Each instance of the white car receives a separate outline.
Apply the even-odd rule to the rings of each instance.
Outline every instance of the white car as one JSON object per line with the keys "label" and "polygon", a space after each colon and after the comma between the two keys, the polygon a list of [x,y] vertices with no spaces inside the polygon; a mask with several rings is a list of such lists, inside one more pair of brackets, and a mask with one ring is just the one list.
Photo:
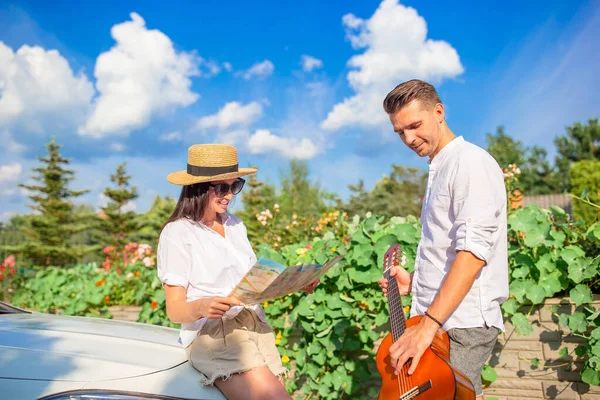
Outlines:
{"label": "white car", "polygon": [[10,400],[75,400],[108,399],[112,400],[171,399],[220,400],[226,399],[216,387],[204,387],[200,385],[198,372],[188,363],[184,350],[178,342],[178,330],[145,324],[96,318],[61,316],[31,312],[0,302],[0,398]]}

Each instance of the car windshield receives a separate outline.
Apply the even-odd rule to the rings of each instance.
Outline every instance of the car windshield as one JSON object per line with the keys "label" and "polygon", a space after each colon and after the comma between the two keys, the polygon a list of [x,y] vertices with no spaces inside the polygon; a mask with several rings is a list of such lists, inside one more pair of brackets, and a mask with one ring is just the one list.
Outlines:
{"label": "car windshield", "polygon": [[7,314],[29,313],[30,313],[30,311],[24,310],[16,307],[4,302],[0,301],[0,315]]}

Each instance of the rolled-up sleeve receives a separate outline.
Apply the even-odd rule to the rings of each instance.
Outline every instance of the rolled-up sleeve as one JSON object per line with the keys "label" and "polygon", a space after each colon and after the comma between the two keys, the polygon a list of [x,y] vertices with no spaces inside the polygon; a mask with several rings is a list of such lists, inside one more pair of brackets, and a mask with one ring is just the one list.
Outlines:
{"label": "rolled-up sleeve", "polygon": [[499,228],[501,211],[506,205],[504,184],[501,172],[496,163],[484,157],[479,157],[460,161],[453,184],[452,210],[455,217],[453,227],[456,251],[468,251],[485,262],[489,261],[494,242],[494,237]]}
{"label": "rolled-up sleeve", "polygon": [[157,253],[157,271],[159,279],[165,284],[187,288],[190,278],[191,264],[191,257],[188,251],[185,250],[185,245],[181,243],[164,232],[160,236]]}

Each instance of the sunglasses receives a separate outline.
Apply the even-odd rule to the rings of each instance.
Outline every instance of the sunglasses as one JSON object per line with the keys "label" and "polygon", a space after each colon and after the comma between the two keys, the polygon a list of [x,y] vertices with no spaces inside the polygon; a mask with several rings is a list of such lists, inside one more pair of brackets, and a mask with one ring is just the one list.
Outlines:
{"label": "sunglasses", "polygon": [[237,195],[242,189],[245,183],[245,179],[239,178],[231,184],[223,183],[216,184],[212,183],[209,183],[209,186],[214,187],[215,193],[218,198],[222,198],[228,194],[231,189],[232,195]]}

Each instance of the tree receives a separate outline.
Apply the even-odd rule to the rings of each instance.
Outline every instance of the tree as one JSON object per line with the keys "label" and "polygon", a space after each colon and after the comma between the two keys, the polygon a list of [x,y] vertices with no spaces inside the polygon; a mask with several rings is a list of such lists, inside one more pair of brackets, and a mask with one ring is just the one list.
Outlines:
{"label": "tree", "polygon": [[28,207],[37,212],[29,217],[29,226],[24,225],[24,231],[28,239],[27,243],[21,245],[15,250],[23,254],[24,258],[36,265],[66,265],[74,262],[90,251],[90,247],[83,244],[74,244],[72,239],[75,234],[90,228],[84,218],[79,218],[73,213],[74,206],[71,200],[88,192],[88,190],[73,191],[68,188],[68,184],[74,179],[74,171],[65,168],[71,161],[60,156],[61,145],[56,144],[54,136],[47,145],[48,157],[37,157],[44,166],[32,169],[37,174],[32,176],[33,180],[40,183],[31,185],[21,184],[17,185],[33,193],[28,196],[34,203]]}
{"label": "tree", "polygon": [[547,159],[547,151],[543,148],[536,146],[528,150],[526,162],[521,169],[521,176],[518,178],[525,193],[529,195],[537,195],[557,193],[561,192],[560,180],[560,175],[556,172],[556,168],[550,165],[550,163]]}
{"label": "tree", "polygon": [[385,176],[379,181],[375,185],[371,192],[366,192],[362,180],[358,185],[349,187],[354,193],[350,198],[348,205],[345,208],[349,215],[363,215],[370,210],[373,214],[384,215],[388,217],[413,215],[419,217],[422,204],[422,197],[425,191],[427,178],[427,172],[421,169],[401,166],[396,165],[392,165],[392,171],[389,177]]}
{"label": "tree", "polygon": [[161,228],[172,214],[176,205],[176,200],[168,196],[164,198],[157,194],[150,208],[146,213],[138,214],[137,219],[138,230],[134,236],[134,240],[140,243],[146,243],[156,247],[160,234]]}
{"label": "tree", "polygon": [[499,126],[495,135],[487,134],[487,144],[486,149],[496,160],[501,168],[506,169],[513,164],[517,166],[521,172],[519,177],[518,188],[524,193],[528,195],[545,194],[556,193],[560,191],[559,178],[554,167],[548,162],[546,149],[536,146],[531,148],[523,146],[522,142],[514,139],[504,132],[504,127]]}
{"label": "tree", "polygon": [[[597,207],[600,206],[600,160],[583,160],[574,162],[570,170],[570,180],[573,194],[578,197],[573,199],[573,211],[575,216],[579,219],[585,221],[586,225],[590,225],[598,220],[600,209]],[[595,204],[596,206],[590,205],[588,202]]]}
{"label": "tree", "polygon": [[109,245],[113,245],[120,249],[131,239],[131,235],[137,230],[136,212],[131,210],[127,211],[126,207],[130,202],[138,197],[137,190],[135,187],[130,187],[129,182],[131,178],[126,172],[126,163],[118,164],[115,174],[110,175],[110,180],[117,186],[114,188],[105,187],[104,194],[108,200],[107,205],[101,208],[103,215],[101,225],[102,230],[105,236],[105,244]]}
{"label": "tree", "polygon": [[554,142],[557,148],[556,164],[562,178],[560,183],[562,191],[566,190],[570,190],[569,173],[572,163],[582,160],[600,160],[600,128],[598,124],[598,118],[589,120],[587,126],[580,123],[576,123],[572,126],[566,128],[566,135],[555,138]]}
{"label": "tree", "polygon": [[311,182],[309,178],[309,171],[306,161],[292,160],[289,165],[289,169],[281,172],[280,179],[281,186],[279,197],[279,204],[284,215],[291,216],[295,214],[305,217],[310,217],[317,216],[326,211],[332,208],[328,203],[334,203],[336,200],[336,196],[321,189],[318,183]]}
{"label": "tree", "polygon": [[503,126],[498,126],[495,136],[489,133],[486,134],[487,142],[487,150],[495,159],[502,168],[506,168],[511,164],[515,164],[522,169],[522,168],[526,161],[526,148],[524,148],[522,142],[514,140],[511,136],[505,134]]}
{"label": "tree", "polygon": [[236,214],[243,220],[248,232],[249,242],[254,243],[261,240],[261,224],[257,218],[260,213],[273,207],[277,202],[274,186],[260,181],[257,179],[255,174],[248,176],[242,195],[243,210]]}

